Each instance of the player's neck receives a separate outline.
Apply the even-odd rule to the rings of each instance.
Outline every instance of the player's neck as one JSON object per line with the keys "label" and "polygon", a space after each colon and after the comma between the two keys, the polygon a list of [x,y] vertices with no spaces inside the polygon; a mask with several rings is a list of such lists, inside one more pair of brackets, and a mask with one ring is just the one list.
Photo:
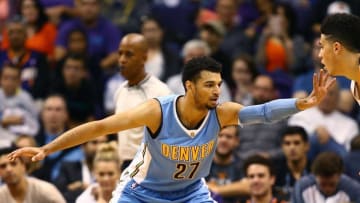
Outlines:
{"label": "player's neck", "polygon": [[343,61],[347,62],[346,63],[343,67],[346,67],[346,71],[345,76],[352,80],[357,81],[355,82],[360,83],[360,63],[359,65],[360,58],[360,54],[354,54],[348,53],[343,56]]}
{"label": "player's neck", "polygon": [[205,117],[208,111],[208,109],[202,108],[204,109],[198,108],[197,109],[195,101],[187,95],[184,96],[179,98],[179,99],[176,106],[179,117],[179,118],[185,126],[189,129],[193,128],[198,125],[201,120]]}

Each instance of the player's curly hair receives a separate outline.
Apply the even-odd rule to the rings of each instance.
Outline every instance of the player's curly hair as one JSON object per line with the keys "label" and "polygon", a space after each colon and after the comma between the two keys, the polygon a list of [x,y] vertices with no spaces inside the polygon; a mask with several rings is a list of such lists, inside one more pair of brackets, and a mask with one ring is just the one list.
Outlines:
{"label": "player's curly hair", "polygon": [[217,73],[221,73],[222,69],[222,65],[210,57],[206,56],[202,56],[200,57],[196,57],[187,62],[184,66],[183,72],[182,75],[182,82],[186,92],[185,82],[188,81],[196,82],[200,75],[201,71],[208,71]]}

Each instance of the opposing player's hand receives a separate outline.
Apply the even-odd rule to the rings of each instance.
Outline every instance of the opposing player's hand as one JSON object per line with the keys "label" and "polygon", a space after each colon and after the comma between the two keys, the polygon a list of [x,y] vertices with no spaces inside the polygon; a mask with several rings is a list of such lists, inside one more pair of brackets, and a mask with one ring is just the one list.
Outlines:
{"label": "opposing player's hand", "polygon": [[30,157],[33,162],[42,160],[46,157],[46,153],[45,152],[42,148],[34,147],[23,147],[25,148],[21,148],[14,151],[9,154],[8,157],[9,160],[12,161],[19,157]]}
{"label": "opposing player's hand", "polygon": [[313,77],[313,90],[309,96],[303,99],[299,99],[297,103],[297,105],[300,110],[304,110],[311,107],[318,105],[326,95],[329,89],[335,84],[336,80],[336,78],[331,77],[328,73],[321,69],[319,73],[315,73]]}

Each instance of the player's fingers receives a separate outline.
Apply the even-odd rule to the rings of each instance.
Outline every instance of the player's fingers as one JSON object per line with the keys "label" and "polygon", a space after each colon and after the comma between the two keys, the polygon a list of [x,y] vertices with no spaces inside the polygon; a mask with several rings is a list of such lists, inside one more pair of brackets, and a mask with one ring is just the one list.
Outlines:
{"label": "player's fingers", "polygon": [[327,72],[323,71],[322,85],[325,86],[327,85],[329,78],[329,74]]}
{"label": "player's fingers", "polygon": [[41,153],[38,153],[34,156],[33,156],[31,160],[34,162],[39,161],[44,159],[44,157],[43,153],[39,152]]}
{"label": "player's fingers", "polygon": [[327,81],[327,83],[325,87],[326,89],[330,89],[334,84],[335,86],[336,80],[336,78],[331,78],[331,79]]}
{"label": "player's fingers", "polygon": [[313,78],[313,88],[314,92],[317,92],[318,90],[318,78],[316,73],[314,73]]}
{"label": "player's fingers", "polygon": [[10,161],[14,161],[18,156],[19,158],[19,156],[21,153],[21,149],[17,149],[19,150],[16,150],[7,155],[7,157]]}
{"label": "player's fingers", "polygon": [[318,85],[320,86],[324,85],[324,79],[323,81],[324,77],[324,70],[322,69],[321,68],[319,72],[318,83],[319,81]]}

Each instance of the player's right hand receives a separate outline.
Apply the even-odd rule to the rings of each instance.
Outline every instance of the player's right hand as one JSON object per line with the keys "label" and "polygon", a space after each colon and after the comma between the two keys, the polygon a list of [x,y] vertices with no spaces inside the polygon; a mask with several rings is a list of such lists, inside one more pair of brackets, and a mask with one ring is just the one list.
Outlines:
{"label": "player's right hand", "polygon": [[31,159],[33,162],[42,160],[46,157],[46,153],[45,152],[42,148],[36,147],[25,147],[16,150],[12,152],[7,156],[10,161],[14,161],[16,158],[21,157],[31,157]]}

